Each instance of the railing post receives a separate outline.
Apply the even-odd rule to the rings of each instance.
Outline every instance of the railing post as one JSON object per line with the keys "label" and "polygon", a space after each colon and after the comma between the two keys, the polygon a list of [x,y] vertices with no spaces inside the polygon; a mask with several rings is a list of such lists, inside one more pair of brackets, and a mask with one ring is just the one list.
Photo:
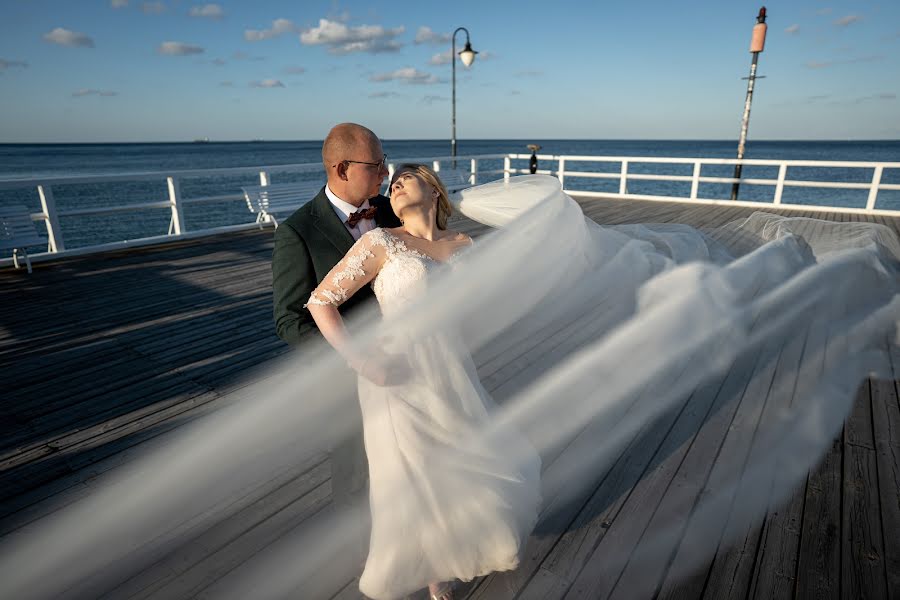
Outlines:
{"label": "railing post", "polygon": [[564,157],[559,157],[558,170],[558,178],[560,182],[561,188],[564,189],[565,165],[566,161]]}
{"label": "railing post", "polygon": [[[272,223],[272,216],[267,212],[263,210],[261,206],[256,207],[252,206],[248,198],[248,206],[253,213],[259,211],[257,215],[257,224],[258,222],[261,231],[263,228],[263,223]],[[260,186],[267,186],[271,185],[271,178],[269,173],[262,169],[259,174]]]}
{"label": "railing post", "polygon": [[477,185],[478,167],[478,160],[474,158],[471,161],[471,178],[470,182],[473,186]]}
{"label": "railing post", "polygon": [[866,210],[869,211],[874,210],[878,192],[878,187],[879,187],[883,171],[883,165],[877,165],[874,170],[872,181],[866,206]]}
{"label": "railing post", "polygon": [[623,160],[621,165],[619,194],[623,195],[627,194],[627,184],[628,162],[627,160]]}
{"label": "railing post", "polygon": [[56,210],[54,197],[51,186],[38,185],[38,190],[48,236],[48,252],[57,252],[65,250],[65,246]]}
{"label": "railing post", "polygon": [[778,205],[781,204],[786,176],[787,168],[787,164],[783,162],[780,166],[775,191],[773,202],[774,205]]}
{"label": "railing post", "polygon": [[167,183],[172,213],[169,230],[169,234],[179,235],[186,232],[183,210],[183,206],[180,202],[180,181],[175,177],[167,177]]}
{"label": "railing post", "polygon": [[694,164],[690,196],[690,200],[696,200],[698,197],[699,183],[699,179],[701,171],[701,162],[697,160]]}
{"label": "railing post", "polygon": [[504,173],[503,175],[504,181],[509,181],[511,168],[511,158],[507,155],[504,159],[504,165],[503,169]]}
{"label": "railing post", "polygon": [[440,171],[440,162],[436,160],[434,161],[433,162],[433,170],[437,173],[441,172]]}

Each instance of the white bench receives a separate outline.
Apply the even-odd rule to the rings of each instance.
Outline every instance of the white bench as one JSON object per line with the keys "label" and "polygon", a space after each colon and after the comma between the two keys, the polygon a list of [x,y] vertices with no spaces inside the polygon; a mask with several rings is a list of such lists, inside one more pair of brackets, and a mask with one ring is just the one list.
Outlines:
{"label": "white bench", "polygon": [[[262,229],[264,223],[272,222],[277,229],[278,223],[274,214],[292,212],[305,204],[315,197],[323,186],[321,182],[299,182],[297,183],[276,184],[242,187],[249,210],[257,215],[256,221]],[[469,171],[448,169],[439,171],[438,175],[450,194],[471,186],[471,175]]]}
{"label": "white bench", "polygon": [[448,193],[452,194],[461,190],[472,186],[471,179],[471,172],[466,170],[442,169],[437,174],[447,189]]}
{"label": "white bench", "polygon": [[293,212],[314,198],[324,185],[320,182],[299,182],[295,183],[276,184],[263,186],[250,186],[242,188],[249,210],[257,215],[256,221],[262,229],[264,223],[272,222],[277,229],[278,223],[273,215]]}
{"label": "white bench", "polygon": [[27,246],[46,245],[47,239],[39,235],[32,219],[31,214],[25,206],[16,205],[0,208],[0,251],[7,251],[12,250],[15,269],[20,268],[18,255],[20,250],[25,260],[28,274],[32,273],[32,267],[27,252]]}

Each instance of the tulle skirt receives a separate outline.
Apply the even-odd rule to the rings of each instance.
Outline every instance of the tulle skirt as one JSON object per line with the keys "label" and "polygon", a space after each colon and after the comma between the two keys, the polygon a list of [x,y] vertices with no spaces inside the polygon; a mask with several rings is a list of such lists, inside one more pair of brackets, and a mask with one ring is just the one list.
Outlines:
{"label": "tulle skirt", "polygon": [[401,597],[433,582],[471,579],[492,572],[514,569],[518,565],[519,553],[537,519],[540,497],[540,459],[524,436],[511,429],[485,437],[494,405],[478,379],[474,365],[462,345],[448,333],[410,342],[388,344],[386,351],[399,352],[410,362],[411,378],[400,386],[379,387],[361,377],[359,387],[366,450],[369,466],[372,525],[369,554],[359,587],[368,598],[385,599]]}

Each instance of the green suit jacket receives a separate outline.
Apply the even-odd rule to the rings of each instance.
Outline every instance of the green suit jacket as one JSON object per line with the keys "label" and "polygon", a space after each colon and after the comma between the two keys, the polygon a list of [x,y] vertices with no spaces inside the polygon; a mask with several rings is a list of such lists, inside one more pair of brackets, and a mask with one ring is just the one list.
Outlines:
{"label": "green suit jacket", "polygon": [[[316,197],[296,211],[276,228],[272,262],[274,313],[277,336],[295,346],[312,336],[320,335],[308,310],[303,307],[312,292],[330,271],[344,256],[354,243],[353,237],[332,208],[323,188]],[[390,207],[389,199],[380,195],[369,200],[370,205],[377,208],[375,223],[377,227],[396,227],[401,224]],[[365,286],[338,308],[343,316],[374,297],[370,286]]]}

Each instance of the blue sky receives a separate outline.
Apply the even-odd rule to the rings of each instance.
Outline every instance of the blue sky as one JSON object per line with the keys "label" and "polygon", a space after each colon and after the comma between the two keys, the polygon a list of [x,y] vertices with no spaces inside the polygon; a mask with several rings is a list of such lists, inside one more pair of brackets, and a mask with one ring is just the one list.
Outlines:
{"label": "blue sky", "polygon": [[[597,2],[467,1],[258,1],[0,0],[0,142],[60,142],[285,139],[321,139],[333,123],[350,120],[366,124],[386,139],[449,138],[450,123],[449,32],[461,25],[469,29],[478,57],[469,71],[457,63],[458,138],[731,139],[738,135],[750,61],[749,39],[761,3],[738,0]],[[900,139],[900,1],[808,2],[793,1],[768,4],[768,40],[761,58],[750,128],[750,139]],[[458,51],[466,37],[457,35]]]}

